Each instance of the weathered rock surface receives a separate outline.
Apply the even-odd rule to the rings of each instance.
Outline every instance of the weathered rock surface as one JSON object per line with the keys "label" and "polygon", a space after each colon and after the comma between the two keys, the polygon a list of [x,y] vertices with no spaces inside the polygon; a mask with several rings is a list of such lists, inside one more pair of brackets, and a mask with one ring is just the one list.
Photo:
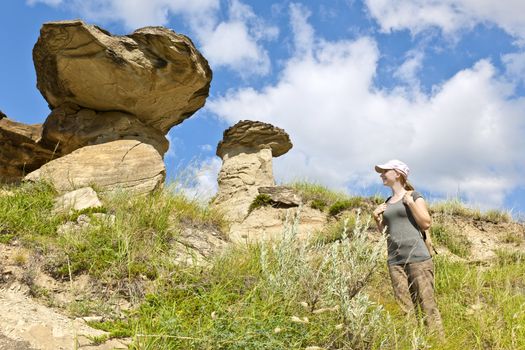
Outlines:
{"label": "weathered rock surface", "polygon": [[2,313],[2,321],[0,325],[0,345],[5,344],[10,347],[0,348],[2,349],[68,350],[78,348],[95,350],[128,349],[127,343],[117,339],[111,339],[99,345],[91,339],[109,334],[105,332],[91,328],[82,320],[72,320],[43,305],[39,304],[28,297],[20,294],[15,287],[9,290],[0,290],[0,309]]}
{"label": "weathered rock surface", "polygon": [[180,123],[204,105],[209,89],[212,74],[207,62],[194,46],[189,38],[162,27],[148,27],[139,29],[127,36],[114,36],[99,27],[86,24],[79,20],[45,23],[41,29],[40,36],[33,50],[33,57],[37,75],[37,86],[52,109],[69,102],[98,111],[120,111],[135,115],[141,122],[166,134],[172,126]]}
{"label": "weathered rock surface", "polygon": [[90,187],[84,187],[64,194],[55,199],[54,211],[68,212],[71,210],[82,210],[90,208],[102,207],[102,203],[98,197],[97,193]]}
{"label": "weathered rock surface", "polygon": [[112,191],[122,189],[138,194],[148,193],[162,185],[165,177],[165,167],[161,156],[152,146],[133,140],[120,140],[97,145],[83,147],[67,155],[47,163],[39,169],[27,175],[24,179],[33,181],[44,179],[51,182],[60,193],[72,191],[78,188],[94,185],[102,192]]}
{"label": "weathered rock surface", "polygon": [[320,231],[327,223],[327,215],[320,211],[307,207],[283,209],[271,207],[261,207],[250,212],[242,222],[234,222],[231,227],[229,237],[233,242],[258,242],[268,240],[274,240],[282,238],[286,229],[290,229],[295,220],[297,220],[297,239],[309,239],[316,231]]}
{"label": "weathered rock surface", "polygon": [[266,148],[270,149],[273,157],[281,156],[290,150],[292,146],[289,136],[283,129],[276,127],[270,124],[257,121],[243,120],[224,131],[223,138],[219,143],[217,150],[217,156],[223,158],[228,158],[236,155],[240,153],[253,153]]}
{"label": "weathered rock surface", "polygon": [[223,139],[218,143],[217,154],[224,160],[218,176],[218,183],[219,187],[217,195],[214,201],[214,205],[220,206],[227,218],[233,221],[242,221],[248,213],[249,206],[255,197],[259,194],[258,187],[267,187],[275,185],[272,167],[272,157],[284,154],[292,147],[289,137],[284,130],[263,122],[243,120],[223,132]]}
{"label": "weathered rock surface", "polygon": [[212,229],[204,228],[195,228],[187,227],[182,229],[177,237],[175,242],[173,242],[170,255],[174,257],[174,263],[185,265],[206,265],[212,257],[227,246],[227,242],[222,236],[220,232]]}
{"label": "weathered rock surface", "polygon": [[256,153],[242,153],[230,158],[224,159],[222,167],[218,175],[219,190],[213,204],[220,206],[223,210],[228,219],[235,221],[243,220],[253,199],[258,195],[258,188],[262,186],[271,186],[275,185],[273,175],[271,149],[263,149]]}
{"label": "weathered rock surface", "polygon": [[10,120],[2,113],[0,120],[0,181],[9,183],[18,181],[26,174],[37,169],[48,161],[54,158],[54,154],[52,149],[50,150],[43,147],[38,143],[41,133],[42,125],[28,125]]}
{"label": "weathered rock surface", "polygon": [[268,195],[273,203],[278,207],[295,207],[299,206],[302,202],[301,198],[291,187],[281,186],[272,186],[270,187],[259,187],[258,190],[259,194]]}
{"label": "weathered rock surface", "polygon": [[99,112],[89,109],[82,108],[74,104],[68,103],[54,109],[43,124],[42,139],[41,143],[56,150],[62,155],[68,154],[81,147],[124,139],[137,140],[151,145],[162,155],[169,149],[169,143],[163,133],[143,123],[131,114],[116,111],[106,112]]}

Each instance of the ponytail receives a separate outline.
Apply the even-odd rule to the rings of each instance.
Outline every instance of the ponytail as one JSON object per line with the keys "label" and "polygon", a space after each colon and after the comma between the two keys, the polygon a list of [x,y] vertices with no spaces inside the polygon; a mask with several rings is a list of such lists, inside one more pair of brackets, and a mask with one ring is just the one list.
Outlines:
{"label": "ponytail", "polygon": [[406,180],[405,179],[404,185],[404,189],[408,191],[414,191],[415,189],[411,183],[410,183]]}
{"label": "ponytail", "polygon": [[414,191],[415,189],[413,185],[408,181],[405,175],[400,172],[396,170],[396,172],[400,175],[401,181],[402,184],[405,190],[410,191]]}

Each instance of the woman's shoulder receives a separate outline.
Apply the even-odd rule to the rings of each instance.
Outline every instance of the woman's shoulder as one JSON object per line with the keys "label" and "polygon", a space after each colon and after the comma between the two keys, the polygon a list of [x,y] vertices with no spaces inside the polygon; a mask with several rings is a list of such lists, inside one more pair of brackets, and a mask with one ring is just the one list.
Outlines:
{"label": "woman's shoulder", "polygon": [[412,193],[411,194],[414,200],[414,201],[418,199],[419,198],[423,198],[424,200],[424,197],[417,191],[412,191]]}

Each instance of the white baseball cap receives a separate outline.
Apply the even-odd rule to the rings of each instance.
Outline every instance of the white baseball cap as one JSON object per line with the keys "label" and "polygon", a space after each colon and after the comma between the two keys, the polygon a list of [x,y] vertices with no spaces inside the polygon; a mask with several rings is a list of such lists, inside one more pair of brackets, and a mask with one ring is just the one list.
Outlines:
{"label": "white baseball cap", "polygon": [[405,178],[409,176],[408,175],[410,171],[407,165],[403,162],[399,160],[393,159],[394,160],[390,160],[384,164],[379,165],[375,165],[375,168],[376,172],[380,173],[386,170],[394,169],[400,172]]}

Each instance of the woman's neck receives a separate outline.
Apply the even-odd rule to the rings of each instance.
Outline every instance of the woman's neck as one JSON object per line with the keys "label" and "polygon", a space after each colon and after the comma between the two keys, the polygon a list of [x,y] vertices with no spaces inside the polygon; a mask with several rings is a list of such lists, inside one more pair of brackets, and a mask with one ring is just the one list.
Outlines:
{"label": "woman's neck", "polygon": [[392,191],[392,196],[394,197],[403,196],[406,191],[402,184],[397,182],[391,187]]}

